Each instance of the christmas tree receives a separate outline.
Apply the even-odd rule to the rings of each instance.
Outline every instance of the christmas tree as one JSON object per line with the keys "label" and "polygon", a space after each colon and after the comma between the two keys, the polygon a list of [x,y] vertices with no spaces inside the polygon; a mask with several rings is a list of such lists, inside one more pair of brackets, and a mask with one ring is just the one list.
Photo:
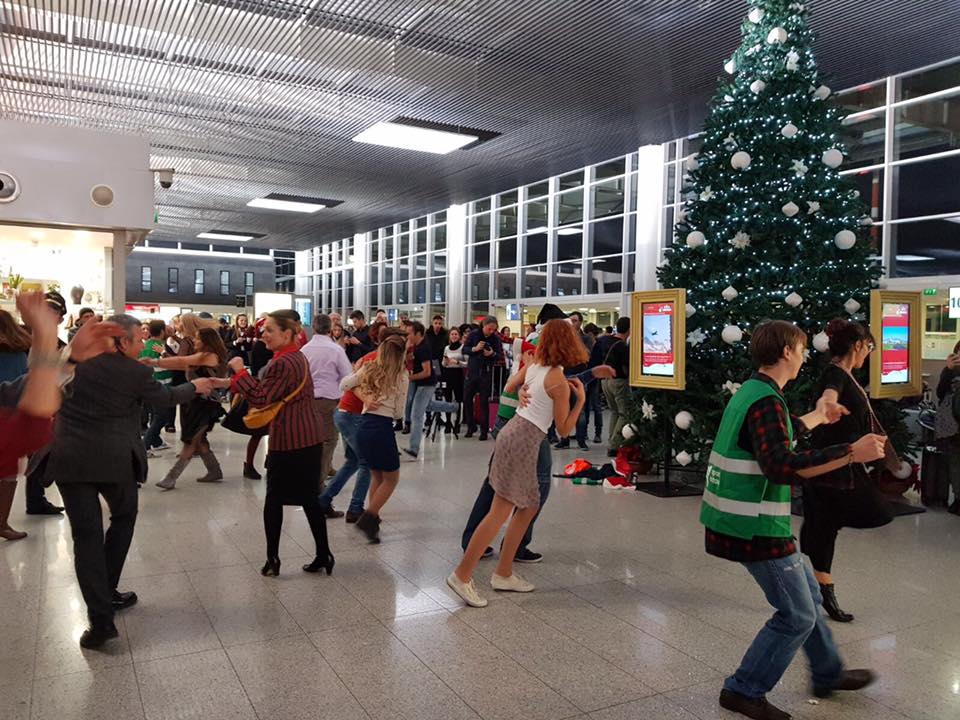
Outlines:
{"label": "christmas tree", "polygon": [[842,316],[862,321],[881,271],[867,228],[871,221],[856,189],[840,175],[846,153],[840,137],[842,111],[831,101],[831,91],[819,79],[805,5],[787,0],[753,0],[742,28],[742,44],[724,66],[727,75],[720,83],[705,124],[701,151],[686,160],[685,206],[678,214],[674,241],[658,274],[664,288],[687,288],[687,383],[685,392],[635,390],[636,409],[627,434],[650,458],[661,459],[666,423],[672,431],[672,455],[682,464],[706,459],[726,402],[751,372],[748,342],[752,330],[765,319],[791,320],[808,333],[811,358],[799,379],[787,388],[790,404],[799,410],[810,406],[812,385],[827,359],[825,327],[831,319]]}

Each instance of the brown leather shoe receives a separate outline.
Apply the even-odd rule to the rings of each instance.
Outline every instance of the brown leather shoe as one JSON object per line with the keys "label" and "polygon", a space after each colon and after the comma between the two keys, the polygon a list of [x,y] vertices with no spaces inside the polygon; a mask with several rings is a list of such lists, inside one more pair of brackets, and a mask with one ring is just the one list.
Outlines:
{"label": "brown leather shoe", "polygon": [[765,697],[757,698],[751,698],[723,688],[718,703],[725,709],[739,713],[754,720],[789,720],[792,716],[788,713],[781,710],[768,702]]}
{"label": "brown leather shoe", "polygon": [[362,513],[355,513],[348,511],[345,514],[345,522],[349,524],[353,524],[357,522],[360,517],[361,517]]}
{"label": "brown leather shoe", "polygon": [[844,670],[839,679],[833,686],[826,688],[813,687],[813,691],[814,695],[819,698],[827,698],[835,691],[854,691],[859,690],[871,684],[876,680],[876,676],[874,672],[868,669],[853,669],[849,670]]}
{"label": "brown leather shoe", "polygon": [[337,519],[344,516],[344,512],[335,510],[332,505],[323,510],[325,518],[330,519]]}

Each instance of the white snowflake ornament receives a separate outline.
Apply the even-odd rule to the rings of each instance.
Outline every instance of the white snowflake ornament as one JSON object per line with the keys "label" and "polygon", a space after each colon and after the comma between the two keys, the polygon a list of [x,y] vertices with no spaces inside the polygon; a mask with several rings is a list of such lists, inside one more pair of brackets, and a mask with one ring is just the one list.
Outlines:
{"label": "white snowflake ornament", "polygon": [[802,296],[795,292],[792,292],[786,296],[785,299],[786,304],[792,307],[797,307],[802,304],[804,300]]}
{"label": "white snowflake ornament", "polygon": [[729,151],[733,151],[739,146],[732,132],[723,140],[724,147]]}
{"label": "white snowflake ornament", "polygon": [[750,235],[743,231],[739,231],[727,242],[735,248],[739,250],[743,250],[747,247],[751,245],[751,240]]}
{"label": "white snowflake ornament", "polygon": [[795,50],[791,50],[786,57],[785,66],[786,70],[792,72],[798,70],[798,64],[800,56]]}
{"label": "white snowflake ornament", "polygon": [[741,383],[737,383],[732,381],[733,380],[728,380],[723,384],[722,389],[726,392],[730,393],[731,396],[735,395],[742,385]]}
{"label": "white snowflake ornament", "polygon": [[792,217],[799,212],[799,208],[794,202],[789,202],[783,205],[781,209],[784,215],[788,217]]}
{"label": "white snowflake ornament", "polygon": [[700,327],[687,334],[687,341],[691,346],[695,347],[702,343],[707,339],[707,336]]}
{"label": "white snowflake ornament", "polygon": [[737,67],[735,59],[731,58],[731,59],[727,61],[724,65],[724,69],[728,74],[732,75],[736,73]]}
{"label": "white snowflake ornament", "polygon": [[808,166],[804,163],[802,159],[798,159],[793,161],[791,167],[796,177],[803,177],[809,170]]}
{"label": "white snowflake ornament", "polygon": [[737,298],[739,293],[734,287],[729,286],[723,290],[721,294],[726,301],[730,302]]}
{"label": "white snowflake ornament", "polygon": [[656,417],[656,413],[653,406],[645,400],[643,400],[641,408],[642,415],[645,420],[653,421]]}
{"label": "white snowflake ornament", "polygon": [[699,198],[702,201],[708,201],[715,197],[715,193],[710,186],[706,186],[706,188],[700,193]]}
{"label": "white snowflake ornament", "polygon": [[819,212],[821,208],[819,201],[807,201],[808,208],[807,213],[809,215],[815,214]]}
{"label": "white snowflake ornament", "polygon": [[844,308],[847,313],[851,315],[856,314],[860,310],[861,306],[859,302],[852,298],[849,298],[844,304]]}

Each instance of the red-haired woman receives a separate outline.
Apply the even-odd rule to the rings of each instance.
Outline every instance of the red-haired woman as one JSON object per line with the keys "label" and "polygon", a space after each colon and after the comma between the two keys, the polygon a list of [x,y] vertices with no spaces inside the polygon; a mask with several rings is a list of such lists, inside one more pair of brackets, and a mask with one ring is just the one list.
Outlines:
{"label": "red-haired woman", "polygon": [[[525,366],[508,381],[506,391],[515,392],[524,386],[530,401],[518,410],[516,416],[497,436],[489,471],[489,481],[495,493],[490,511],[475,531],[460,563],[447,580],[447,584],[471,607],[484,607],[488,603],[477,591],[472,580],[472,574],[482,555],[505,522],[510,519],[501,549],[499,562],[491,578],[493,590],[529,592],[535,588],[512,571],[513,560],[523,536],[539,507],[539,488],[536,468],[540,445],[552,423],[556,424],[557,434],[564,438],[573,430],[585,402],[584,388],[580,380],[566,380],[562,368],[583,364],[587,359],[587,351],[569,322],[558,319],[547,322],[540,335],[534,363]],[[575,405],[570,406],[571,393],[576,397]]]}

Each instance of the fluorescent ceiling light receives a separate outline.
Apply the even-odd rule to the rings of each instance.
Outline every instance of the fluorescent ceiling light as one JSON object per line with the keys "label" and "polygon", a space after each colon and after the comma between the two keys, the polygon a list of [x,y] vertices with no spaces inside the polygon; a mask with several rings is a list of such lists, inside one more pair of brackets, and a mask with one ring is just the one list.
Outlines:
{"label": "fluorescent ceiling light", "polygon": [[274,198],[268,197],[256,198],[246,204],[250,207],[273,210],[303,213],[313,213],[325,208],[327,206],[323,204]]}
{"label": "fluorescent ceiling light", "polygon": [[439,129],[446,126],[426,127],[405,122],[401,121],[379,122],[354,137],[352,141],[396,148],[438,154],[446,154],[477,142],[481,139],[480,133],[459,132],[452,126],[447,129]]}
{"label": "fluorescent ceiling light", "polygon": [[936,259],[933,257],[907,254],[901,255],[896,255],[896,261],[901,262],[921,262],[932,261]]}
{"label": "fluorescent ceiling light", "polygon": [[221,240],[245,242],[253,239],[253,235],[237,234],[219,231],[212,231],[208,232],[198,233],[197,238],[211,240]]}
{"label": "fluorescent ceiling light", "polygon": [[578,227],[567,227],[559,229],[557,232],[558,235],[566,235],[564,236],[582,234],[582,227],[576,226]]}

